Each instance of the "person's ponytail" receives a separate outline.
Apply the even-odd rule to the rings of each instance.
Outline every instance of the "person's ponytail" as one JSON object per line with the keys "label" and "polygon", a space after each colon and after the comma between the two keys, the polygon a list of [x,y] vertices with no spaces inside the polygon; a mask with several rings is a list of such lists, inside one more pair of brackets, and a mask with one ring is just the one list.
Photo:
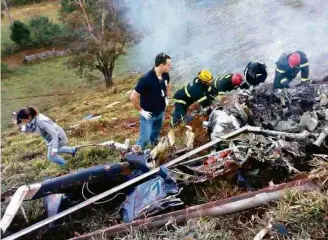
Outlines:
{"label": "person's ponytail", "polygon": [[32,118],[33,119],[38,113],[38,112],[37,108],[33,106],[29,106],[27,109],[29,110],[30,114],[30,115]]}

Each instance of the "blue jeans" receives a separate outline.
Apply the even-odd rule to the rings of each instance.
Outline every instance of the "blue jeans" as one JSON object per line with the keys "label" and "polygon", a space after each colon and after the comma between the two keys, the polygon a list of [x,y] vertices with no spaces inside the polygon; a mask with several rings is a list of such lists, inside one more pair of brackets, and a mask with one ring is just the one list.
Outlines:
{"label": "blue jeans", "polygon": [[143,149],[149,142],[153,145],[157,145],[159,135],[163,124],[164,116],[164,111],[158,114],[152,114],[152,117],[148,120],[147,120],[142,116],[140,116],[140,131],[139,140],[137,141],[137,145],[141,146]]}
{"label": "blue jeans", "polygon": [[57,154],[55,156],[51,156],[52,148],[51,146],[48,146],[48,151],[47,158],[51,161],[58,164],[58,165],[62,166],[66,164],[68,162],[62,158],[59,154],[60,153],[68,153],[72,154],[76,152],[76,148],[75,147],[71,147],[63,146],[59,148]]}

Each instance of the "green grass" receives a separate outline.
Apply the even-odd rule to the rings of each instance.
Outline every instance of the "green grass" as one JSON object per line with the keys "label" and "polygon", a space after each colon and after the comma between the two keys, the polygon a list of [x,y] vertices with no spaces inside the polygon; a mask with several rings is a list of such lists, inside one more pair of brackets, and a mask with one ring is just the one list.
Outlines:
{"label": "green grass", "polygon": [[[64,105],[70,101],[79,97],[90,90],[100,89],[104,90],[104,83],[102,80],[101,74],[97,72],[94,74],[99,78],[91,82],[89,82],[86,78],[82,78],[76,74],[75,70],[67,67],[66,64],[68,57],[61,58],[58,58],[46,60],[41,62],[24,66],[16,70],[6,78],[1,80],[1,94],[2,106],[1,111],[2,117],[1,121],[2,131],[7,130],[10,125],[11,113],[18,110],[23,107],[30,105],[38,106],[39,109],[46,110],[57,105]],[[124,64],[120,58],[116,63],[115,73],[122,73]]]}
{"label": "green grass", "polygon": [[10,38],[10,27],[7,25],[3,26],[2,24],[1,31],[1,48],[4,49],[7,47],[15,45],[15,41],[14,43]]}
{"label": "green grass", "polygon": [[[55,22],[59,22],[59,18],[58,11],[60,6],[58,2],[44,2],[38,4],[26,5],[19,7],[11,8],[10,11],[13,20],[19,20],[25,23],[27,23],[31,17],[39,15],[43,15],[48,17]],[[10,22],[6,13],[4,11],[4,17],[1,22],[1,49],[3,50],[7,47],[15,46],[15,44],[10,38]]]}
{"label": "green grass", "polygon": [[[6,79],[2,79],[1,85],[2,97],[1,95],[2,107],[1,111],[2,115],[2,129],[6,129],[7,126],[11,118],[10,116],[12,111],[17,111],[19,108],[30,105],[37,105],[40,109],[45,108],[50,105],[56,103],[56,101],[65,101],[65,96],[60,97],[55,94],[67,94],[68,97],[70,94],[79,93],[79,89],[87,87],[87,81],[77,76],[73,70],[66,67],[65,64],[68,58],[58,58],[31,65],[24,66],[17,70]],[[50,95],[55,95],[44,97],[41,95]]]}
{"label": "green grass", "polygon": [[[1,97],[2,105],[1,111],[2,119],[2,162],[4,168],[8,167],[9,172],[3,173],[5,186],[10,187],[16,184],[29,183],[43,179],[46,175],[53,176],[61,173],[60,169],[46,159],[46,147],[42,140],[39,136],[20,134],[11,122],[11,113],[29,105],[33,105],[53,119],[67,130],[72,126],[81,122],[84,116],[91,113],[104,115],[102,120],[95,122],[83,122],[68,133],[71,144],[79,144],[109,140],[124,141],[126,136],[135,141],[137,130],[125,128],[125,121],[138,121],[138,116],[132,105],[124,94],[133,88],[138,76],[114,77],[115,89],[105,89],[105,82],[100,78],[92,82],[75,74],[74,70],[67,68],[65,64],[68,57],[47,60],[42,62],[24,66],[16,70],[1,82],[2,86],[2,93]],[[99,152],[86,149],[76,158],[70,160],[70,167],[74,169],[85,167],[109,160]],[[110,109],[105,106],[118,100],[120,104]],[[116,68],[118,72],[122,71],[123,62],[119,60]],[[108,152],[106,154],[112,156],[110,160],[117,159],[117,154]],[[92,153],[92,161],[87,162],[82,159],[90,159],[91,155],[87,155]],[[40,175],[34,173],[40,171]],[[16,178],[17,173],[20,177]],[[124,131],[127,135],[122,134]]]}

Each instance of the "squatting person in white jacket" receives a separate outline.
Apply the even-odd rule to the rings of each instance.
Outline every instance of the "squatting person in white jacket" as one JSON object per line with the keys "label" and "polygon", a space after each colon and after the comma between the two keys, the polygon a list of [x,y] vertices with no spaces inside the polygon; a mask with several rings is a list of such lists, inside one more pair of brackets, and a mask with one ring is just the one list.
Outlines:
{"label": "squatting person in white jacket", "polygon": [[20,110],[16,115],[16,122],[19,126],[22,131],[28,133],[37,133],[44,138],[46,142],[48,147],[48,151],[47,158],[51,161],[60,165],[64,165],[68,162],[62,158],[58,153],[69,153],[74,156],[78,149],[77,147],[67,147],[68,139],[63,129],[46,116],[38,112],[38,110],[34,107],[30,107]]}

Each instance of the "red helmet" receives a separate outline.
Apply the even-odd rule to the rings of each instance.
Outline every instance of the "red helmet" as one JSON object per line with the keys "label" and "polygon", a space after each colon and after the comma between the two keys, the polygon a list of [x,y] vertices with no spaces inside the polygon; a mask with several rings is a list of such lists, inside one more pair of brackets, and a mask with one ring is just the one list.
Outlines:
{"label": "red helmet", "polygon": [[299,53],[293,53],[289,56],[288,60],[289,66],[292,68],[294,68],[299,65],[301,61],[301,57]]}
{"label": "red helmet", "polygon": [[234,73],[231,78],[231,81],[234,86],[238,86],[242,83],[243,79],[243,75],[239,73]]}

